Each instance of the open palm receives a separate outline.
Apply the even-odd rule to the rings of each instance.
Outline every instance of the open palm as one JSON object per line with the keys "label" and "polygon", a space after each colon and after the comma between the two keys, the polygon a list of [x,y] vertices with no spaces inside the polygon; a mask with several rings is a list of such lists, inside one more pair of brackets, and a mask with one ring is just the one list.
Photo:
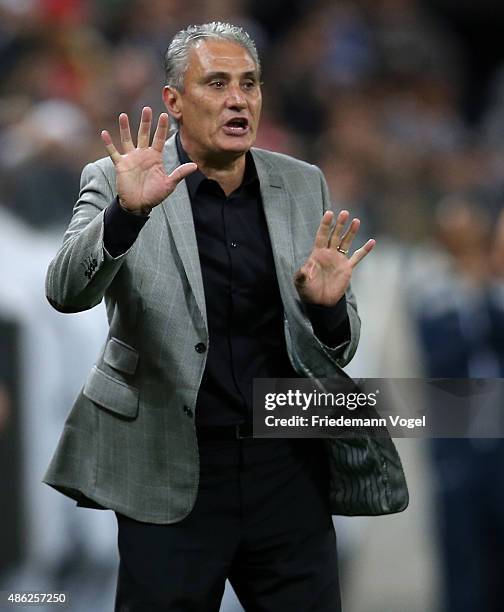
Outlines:
{"label": "open palm", "polygon": [[300,298],[305,302],[326,306],[331,306],[336,304],[344,294],[349,284],[353,270],[358,263],[371,251],[375,244],[374,240],[369,240],[348,259],[347,255],[348,251],[358,231],[360,224],[359,219],[353,219],[347,231],[343,235],[343,230],[349,216],[348,211],[340,211],[333,229],[332,227],[333,211],[327,211],[323,216],[315,238],[313,250],[304,265],[296,272],[294,280]]}
{"label": "open palm", "polygon": [[136,148],[133,143],[130,130],[128,116],[123,112],[119,117],[119,126],[121,142],[124,153],[120,154],[116,148],[108,131],[104,130],[101,135],[102,139],[115,167],[116,173],[116,186],[121,206],[129,211],[146,213],[159,204],[174,191],[178,183],[188,175],[198,169],[195,163],[182,164],[169,175],[165,171],[162,154],[169,127],[169,118],[166,112],[160,115],[151,146],[149,144],[152,119],[152,111],[149,107],[145,107],[142,112]]}

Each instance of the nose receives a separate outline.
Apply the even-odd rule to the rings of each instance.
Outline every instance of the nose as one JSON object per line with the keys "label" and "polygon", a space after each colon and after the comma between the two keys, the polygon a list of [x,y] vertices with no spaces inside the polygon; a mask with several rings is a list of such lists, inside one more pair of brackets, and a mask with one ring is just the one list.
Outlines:
{"label": "nose", "polygon": [[247,104],[244,93],[238,84],[234,86],[230,86],[228,91],[228,95],[226,99],[226,104],[228,108],[232,109],[236,109],[240,110],[246,108]]}

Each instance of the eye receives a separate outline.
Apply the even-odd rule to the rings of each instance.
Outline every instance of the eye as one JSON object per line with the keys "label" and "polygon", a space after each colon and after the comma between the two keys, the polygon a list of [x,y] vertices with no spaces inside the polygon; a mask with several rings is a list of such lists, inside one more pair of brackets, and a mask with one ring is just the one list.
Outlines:
{"label": "eye", "polygon": [[243,89],[247,90],[248,91],[253,90],[256,86],[256,82],[252,80],[247,80],[249,81],[244,81],[242,85]]}
{"label": "eye", "polygon": [[208,84],[212,87],[218,89],[222,89],[224,86],[225,85],[223,81],[215,80],[217,81],[212,81]]}

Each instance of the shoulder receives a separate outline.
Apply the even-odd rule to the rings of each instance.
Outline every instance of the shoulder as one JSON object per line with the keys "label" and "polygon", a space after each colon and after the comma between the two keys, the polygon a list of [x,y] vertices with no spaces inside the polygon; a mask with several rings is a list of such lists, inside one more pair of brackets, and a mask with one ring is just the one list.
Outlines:
{"label": "shoulder", "polygon": [[260,160],[271,168],[281,173],[291,173],[291,172],[307,174],[319,179],[321,174],[320,169],[316,166],[288,155],[254,147],[251,150],[254,158]]}
{"label": "shoulder", "polygon": [[106,192],[110,191],[115,196],[115,184],[116,182],[114,165],[109,157],[104,157],[91,162],[84,166],[81,175],[81,189],[97,189],[101,191],[105,190]]}
{"label": "shoulder", "polygon": [[103,175],[107,178],[111,178],[115,176],[115,170],[114,165],[110,157],[106,156],[91,162],[87,164],[84,168],[83,172],[91,174],[99,174]]}
{"label": "shoulder", "polygon": [[[105,156],[89,163],[83,168],[83,176],[87,176],[105,178],[112,186],[115,185],[115,168],[110,156]],[[175,143],[175,133],[165,142],[163,155],[164,163],[167,171],[173,170],[179,162]]]}

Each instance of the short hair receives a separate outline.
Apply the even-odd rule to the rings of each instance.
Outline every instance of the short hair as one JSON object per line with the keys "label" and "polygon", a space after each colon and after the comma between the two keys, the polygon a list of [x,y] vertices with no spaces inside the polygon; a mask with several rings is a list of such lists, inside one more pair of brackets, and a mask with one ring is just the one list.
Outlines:
{"label": "short hair", "polygon": [[247,32],[241,27],[222,22],[212,22],[200,25],[192,25],[178,32],[173,38],[165,55],[165,65],[166,85],[183,92],[184,88],[184,77],[187,69],[189,52],[201,39],[227,40],[243,47],[250,54],[260,75],[261,69],[258,53],[254,42]]}

